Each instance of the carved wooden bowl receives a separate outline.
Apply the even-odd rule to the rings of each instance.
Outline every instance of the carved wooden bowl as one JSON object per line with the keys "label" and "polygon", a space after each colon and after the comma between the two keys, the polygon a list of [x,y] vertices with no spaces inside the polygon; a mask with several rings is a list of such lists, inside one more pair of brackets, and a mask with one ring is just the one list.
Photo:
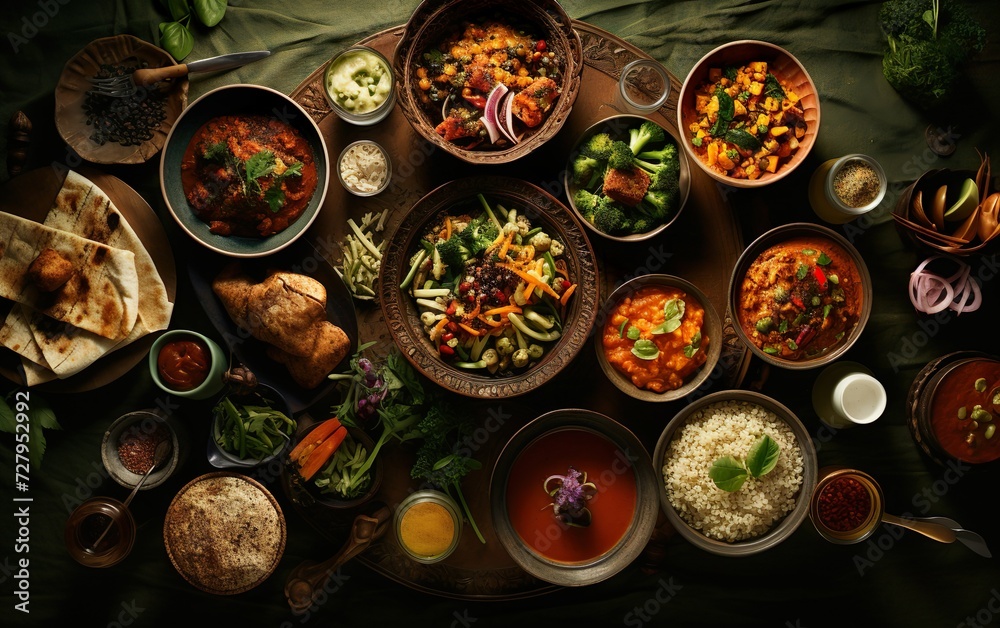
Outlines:
{"label": "carved wooden bowl", "polygon": [[[535,2],[516,2],[508,0],[451,0],[442,4],[425,0],[415,10],[406,26],[393,58],[393,65],[397,80],[398,99],[402,112],[416,131],[434,145],[466,162],[496,164],[510,162],[528,154],[546,142],[558,132],[568,117],[578,94],[583,66],[582,45],[570,19],[556,1],[550,0]],[[416,60],[467,20],[481,19],[496,15],[509,16],[513,19],[533,26],[536,33],[544,37],[549,50],[554,51],[562,66],[561,92],[544,122],[526,133],[517,144],[497,148],[485,143],[471,150],[446,140],[434,130],[440,120],[422,107],[419,100],[415,67]]]}
{"label": "carved wooden bowl", "polygon": [[87,90],[91,87],[89,79],[96,76],[102,65],[146,63],[151,68],[175,65],[173,58],[164,50],[130,35],[118,35],[94,40],[66,63],[55,90],[55,123],[64,141],[83,158],[91,162],[106,164],[128,164],[143,163],[157,154],[164,146],[168,133],[187,103],[188,79],[179,79],[165,89],[169,90],[165,103],[165,117],[150,139],[136,146],[126,146],[110,141],[101,145],[91,139],[94,128],[86,124],[87,114],[83,108]]}
{"label": "carved wooden bowl", "polygon": [[[415,204],[394,233],[386,240],[395,243],[384,252],[379,280],[381,308],[387,325],[399,349],[415,368],[442,387],[468,397],[490,399],[525,394],[550,380],[569,364],[587,342],[595,320],[599,302],[598,272],[592,247],[584,234],[582,225],[571,211],[543,190],[525,181],[508,177],[492,176],[464,178],[449,182],[430,192]],[[481,192],[492,205],[500,204],[527,214],[533,225],[542,227],[565,245],[565,258],[570,281],[578,285],[563,315],[563,330],[561,336],[546,348],[543,357],[527,369],[510,376],[491,376],[486,372],[463,370],[443,361],[425,333],[414,300],[399,286],[409,271],[411,257],[419,247],[418,241],[442,214],[465,206],[480,207],[476,197]]]}

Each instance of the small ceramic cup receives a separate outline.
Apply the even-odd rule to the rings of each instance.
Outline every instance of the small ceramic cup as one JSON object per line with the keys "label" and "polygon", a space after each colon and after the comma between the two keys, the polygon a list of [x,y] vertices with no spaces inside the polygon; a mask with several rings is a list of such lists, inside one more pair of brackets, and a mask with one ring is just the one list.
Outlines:
{"label": "small ceramic cup", "polygon": [[125,447],[135,449],[136,443],[145,441],[147,449],[146,459],[151,460],[156,444],[162,439],[169,439],[171,443],[170,457],[147,477],[139,490],[149,490],[162,484],[181,466],[183,451],[186,444],[178,433],[177,423],[169,417],[164,417],[153,409],[130,412],[118,418],[110,425],[103,438],[101,451],[102,461],[107,472],[115,482],[128,489],[134,488],[146,473],[136,466],[137,461],[127,461],[122,458]]}
{"label": "small ceramic cup", "polygon": [[[153,380],[159,388],[170,394],[185,398],[197,400],[204,399],[218,394],[225,385],[223,375],[227,368],[228,359],[225,353],[219,345],[207,337],[196,332],[185,330],[172,330],[164,333],[154,342],[149,353],[148,364]],[[208,350],[210,359],[208,372],[204,380],[196,387],[186,390],[178,390],[173,388],[161,377],[158,366],[158,357],[162,349],[172,341],[192,340],[201,344]]]}
{"label": "small ceramic cup", "polygon": [[837,429],[872,423],[882,415],[887,403],[886,391],[870,370],[858,363],[845,361],[832,364],[822,371],[814,383],[812,397],[814,409],[821,420],[826,424]]}
{"label": "small ceramic cup", "polygon": [[[809,200],[815,213],[824,221],[833,224],[844,224],[878,207],[881,203],[887,191],[887,178],[883,168],[875,159],[863,154],[851,154],[837,159],[833,159],[823,163],[811,176],[808,192]],[[872,182],[878,186],[872,190]],[[868,180],[862,183],[863,178]]]}

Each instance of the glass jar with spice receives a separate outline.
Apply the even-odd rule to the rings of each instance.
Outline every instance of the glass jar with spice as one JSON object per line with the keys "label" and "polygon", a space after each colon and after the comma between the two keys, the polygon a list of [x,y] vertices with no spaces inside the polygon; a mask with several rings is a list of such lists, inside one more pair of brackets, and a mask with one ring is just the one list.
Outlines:
{"label": "glass jar with spice", "polygon": [[415,561],[427,564],[441,561],[453,552],[457,546],[460,538],[463,518],[458,504],[446,494],[435,490],[425,490],[415,492],[401,502],[396,510],[394,522],[397,540],[405,552]]}
{"label": "glass jar with spice", "polygon": [[871,157],[861,154],[851,154],[840,158],[826,161],[813,173],[809,186],[809,201],[815,213],[824,221],[835,224],[844,224],[878,207],[887,192],[887,179],[884,171],[879,163]]}
{"label": "glass jar with spice", "polygon": [[873,478],[864,472],[854,469],[834,467],[827,467],[819,471],[820,477],[811,498],[809,516],[819,534],[829,541],[841,544],[857,543],[869,537],[877,528],[882,518],[884,505],[881,488]]}

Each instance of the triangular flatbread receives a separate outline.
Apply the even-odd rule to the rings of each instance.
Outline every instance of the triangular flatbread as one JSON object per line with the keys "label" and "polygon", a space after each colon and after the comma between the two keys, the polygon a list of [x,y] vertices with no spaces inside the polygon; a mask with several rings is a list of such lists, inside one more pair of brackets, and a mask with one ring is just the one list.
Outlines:
{"label": "triangular flatbread", "polygon": [[[111,339],[122,339],[130,333],[138,315],[138,277],[132,252],[111,247],[4,212],[0,212],[0,296],[28,306],[51,318]],[[53,249],[72,264],[74,271],[69,280],[54,292],[42,293],[27,278],[27,269],[41,251],[47,248]]]}

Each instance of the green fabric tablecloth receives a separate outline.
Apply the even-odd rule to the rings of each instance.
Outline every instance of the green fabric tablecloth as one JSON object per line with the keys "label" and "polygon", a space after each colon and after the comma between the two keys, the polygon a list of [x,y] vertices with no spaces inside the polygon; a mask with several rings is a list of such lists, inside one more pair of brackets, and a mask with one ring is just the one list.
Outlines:
{"label": "green fabric tablecloth", "polygon": [[[676,537],[668,543],[663,571],[649,577],[634,565],[605,583],[518,602],[484,603],[448,600],[411,591],[353,563],[342,570],[337,591],[309,618],[291,616],[281,590],[288,572],[303,559],[328,557],[335,549],[288,508],[289,543],[276,575],[250,593],[224,599],[199,593],[176,575],[162,548],[162,518],[169,494],[143,493],[133,505],[140,531],[134,551],[122,565],[102,571],[84,569],[71,561],[61,542],[69,504],[89,491],[124,498],[125,491],[107,479],[98,483],[100,439],[111,420],[127,411],[150,406],[158,395],[145,366],[140,364],[117,382],[94,392],[71,396],[46,395],[65,430],[50,432],[43,467],[31,469],[30,554],[18,553],[14,509],[14,438],[0,436],[1,506],[6,514],[0,517],[0,625],[202,625],[245,622],[251,625],[431,625],[448,626],[537,625],[568,621],[599,625],[726,625],[813,626],[849,625],[950,626],[1000,623],[1000,568],[959,545],[942,545],[911,533],[896,536],[881,530],[870,543],[842,547],[823,542],[807,521],[787,542],[760,556],[736,560],[709,556]],[[808,69],[821,93],[822,123],[816,147],[797,175],[757,193],[736,192],[728,196],[749,241],[766,226],[811,217],[804,192],[809,172],[826,159],[857,152],[873,155],[885,168],[893,187],[882,209],[844,231],[864,255],[873,276],[875,302],[871,320],[862,338],[846,357],[871,367],[888,390],[889,408],[875,425],[834,433],[821,427],[808,398],[816,372],[772,371],[762,390],[793,408],[815,436],[820,465],[845,464],[873,471],[883,485],[888,512],[949,515],[982,534],[1000,552],[995,516],[999,475],[996,466],[948,473],[920,454],[905,426],[904,395],[919,368],[940,355],[963,348],[1000,353],[998,261],[994,254],[970,259],[983,281],[983,309],[933,325],[915,313],[906,296],[906,280],[922,256],[902,244],[886,214],[902,186],[930,167],[977,168],[976,148],[1000,155],[1000,88],[1000,21],[995,0],[969,2],[991,34],[991,41],[970,67],[963,109],[941,118],[929,118],[898,97],[880,75],[884,42],[875,22],[878,2],[708,0],[680,2],[601,0],[564,2],[568,14],[616,34],[649,53],[680,78],[712,47],[736,39],[764,39],[791,50]],[[126,33],[154,42],[166,13],[155,0],[35,0],[0,8],[0,121],[23,109],[35,124],[28,169],[71,160],[53,125],[53,89],[65,61],[94,38]],[[406,21],[416,4],[413,0],[358,3],[324,0],[281,2],[231,1],[224,21],[212,30],[197,28],[191,60],[239,50],[271,49],[271,58],[224,74],[191,78],[191,99],[212,88],[234,82],[260,83],[288,93],[338,50],[374,32]],[[141,166],[101,167],[135,187],[157,211],[174,243],[179,269],[177,308],[171,327],[212,330],[192,292],[184,270],[185,238],[167,214],[158,190],[157,160]],[[951,129],[958,142],[956,153],[945,160],[927,150],[922,133],[930,125]],[[30,615],[15,611],[18,558],[30,558]],[[200,444],[207,422],[205,404],[186,404],[179,411]],[[649,420],[661,425],[669,418],[658,408],[649,408]],[[0,394],[15,390],[9,382],[0,382]],[[0,162],[6,153],[6,138],[0,138]]]}

